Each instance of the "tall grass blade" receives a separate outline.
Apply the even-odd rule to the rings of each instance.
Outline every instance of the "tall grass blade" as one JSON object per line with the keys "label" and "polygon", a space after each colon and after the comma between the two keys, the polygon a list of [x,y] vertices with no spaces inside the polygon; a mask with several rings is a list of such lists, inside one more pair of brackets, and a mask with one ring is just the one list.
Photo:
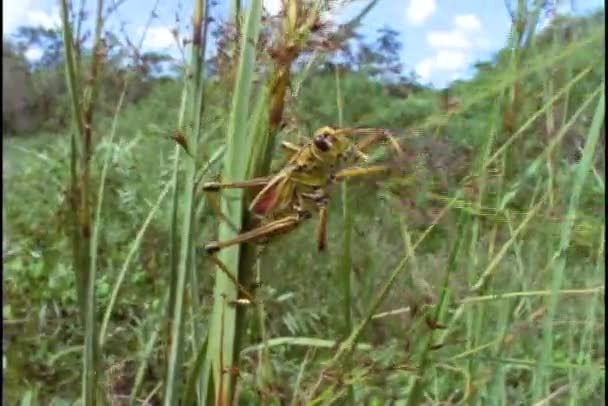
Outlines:
{"label": "tall grass blade", "polygon": [[203,0],[194,2],[192,42],[192,53],[190,65],[189,79],[186,83],[189,89],[187,104],[193,126],[187,132],[186,140],[191,156],[185,159],[185,172],[184,187],[181,194],[181,224],[179,244],[179,260],[172,281],[171,308],[172,312],[171,323],[171,338],[167,363],[164,398],[163,402],[166,406],[179,404],[182,362],[184,347],[184,328],[186,285],[189,270],[192,265],[193,240],[192,235],[193,225],[195,180],[197,172],[197,164],[195,159],[198,155],[199,136],[201,132],[201,125],[204,96],[203,80],[204,68],[203,64],[206,40],[206,32],[208,24],[207,13],[207,2]]}
{"label": "tall grass blade", "polygon": [[[419,363],[418,372],[415,377],[407,400],[407,406],[412,406],[420,404],[422,396],[426,383],[424,379],[431,362],[430,358],[431,346],[435,343],[436,330],[432,330],[424,339],[425,342]],[[449,300],[450,293],[449,286],[450,274],[456,272],[459,262],[460,253],[463,242],[463,238],[457,238],[453,245],[445,272],[441,296],[439,302],[436,306],[434,313],[432,317],[435,322],[440,323],[444,316]],[[461,237],[464,230],[466,215],[461,213],[458,220],[457,235]]]}
{"label": "tall grass blade", "polygon": [[[222,177],[225,181],[246,179],[249,152],[242,149],[248,143],[247,136],[249,107],[255,63],[255,49],[259,33],[262,8],[262,0],[252,0],[240,41],[240,51],[237,72],[226,137],[226,149]],[[215,387],[206,387],[202,397],[208,399],[212,395],[216,404],[227,405],[232,402],[233,375],[222,373],[223,369],[232,366],[237,356],[235,352],[236,326],[236,311],[234,307],[227,306],[226,301],[237,299],[237,288],[229,277],[220,272],[216,276],[213,296],[214,300],[209,329],[207,354],[202,378],[207,386],[212,379]],[[231,224],[241,225],[243,218],[243,192],[235,189],[225,191],[222,201],[221,210]],[[237,279],[241,249],[238,245],[221,251],[218,258]],[[235,237],[235,231],[223,221],[219,227],[218,240]]]}
{"label": "tall grass blade", "polygon": [[[63,29],[63,38],[66,61],[66,78],[71,100],[73,117],[78,133],[78,137],[73,132],[71,142],[71,177],[70,200],[73,211],[72,245],[73,249],[73,267],[76,273],[77,291],[85,328],[85,341],[83,359],[82,398],[85,405],[93,405],[97,404],[98,360],[98,341],[96,331],[96,311],[95,294],[97,235],[96,221],[91,218],[91,190],[90,167],[92,148],[93,116],[98,85],[98,74],[102,65],[101,43],[103,0],[97,0],[91,69],[86,91],[82,95],[78,83],[77,67],[74,52],[74,39],[72,35],[72,24],[69,19],[69,4],[64,0],[60,0]],[[98,205],[97,218],[101,212]],[[100,190],[103,194],[103,182]]]}
{"label": "tall grass blade", "polygon": [[[351,283],[352,261],[352,228],[353,216],[349,201],[348,182],[346,181],[341,185],[342,194],[343,242],[339,276],[342,289],[343,311],[343,318],[342,337],[348,337],[352,329],[352,292]],[[338,126],[343,127],[343,101],[341,91],[339,67],[335,67],[336,89],[336,100],[338,115]],[[348,391],[349,402],[354,403],[354,392],[351,385]]]}
{"label": "tall grass blade", "polygon": [[556,262],[551,274],[551,288],[552,292],[547,301],[547,311],[543,326],[543,344],[540,351],[540,363],[535,377],[534,394],[534,400],[540,400],[544,395],[545,381],[550,377],[554,353],[553,348],[554,341],[553,330],[553,323],[557,308],[559,295],[566,268],[566,252],[569,248],[579,203],[587,176],[590,172],[595,152],[600,136],[605,114],[605,94],[603,90],[598,101],[591,125],[588,132],[581,160],[578,164],[574,178],[565,220],[562,224],[561,233],[558,249],[554,255]]}
{"label": "tall grass blade", "polygon": [[78,191],[79,161],[81,146],[80,139],[84,138],[84,127],[82,110],[80,98],[80,89],[76,74],[75,61],[73,53],[73,40],[71,23],[68,16],[69,8],[68,4],[66,0],[61,0],[61,6],[63,33],[64,49],[66,57],[66,81],[71,102],[73,122],[76,128],[71,130],[70,161],[71,177],[70,194],[69,199],[71,208],[73,212],[72,220],[73,220],[71,233],[72,245],[72,253],[73,257],[72,261],[76,279],[76,286],[82,319],[84,323],[86,286],[85,285],[85,270],[83,267],[82,259],[81,240],[78,235],[80,225],[78,216],[79,210],[77,189]]}

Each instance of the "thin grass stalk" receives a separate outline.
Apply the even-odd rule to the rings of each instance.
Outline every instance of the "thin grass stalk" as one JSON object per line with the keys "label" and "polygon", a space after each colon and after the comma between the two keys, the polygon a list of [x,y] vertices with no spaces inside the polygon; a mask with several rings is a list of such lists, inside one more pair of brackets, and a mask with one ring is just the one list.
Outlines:
{"label": "thin grass stalk", "polygon": [[[170,268],[168,309],[167,316],[174,314],[174,306],[177,294],[177,281],[179,258],[179,241],[178,236],[179,230],[178,221],[179,217],[180,185],[179,170],[180,166],[181,146],[177,145],[174,147],[172,177],[171,181],[172,187],[172,198],[170,216],[170,225],[169,236],[170,244],[169,248]],[[187,80],[185,79],[178,118],[178,128],[183,128],[188,100],[188,87]],[[167,317],[166,341],[170,343],[170,317]],[[187,71],[183,76],[187,78]]]}
{"label": "thin grass stalk", "polygon": [[[514,80],[510,87],[501,92],[499,100],[504,102],[498,104],[497,108],[499,113],[501,104],[505,105],[503,122],[501,127],[508,141],[513,142],[515,133],[520,131],[515,130],[520,115],[521,81],[519,73],[525,47],[522,40],[526,29],[526,13],[523,2],[519,2],[517,17],[513,22],[510,40],[510,47],[513,51],[511,55],[508,71]],[[477,307],[471,321],[473,332],[471,345],[475,348],[482,339],[483,326],[487,321],[486,316],[488,312],[486,307]],[[513,162],[510,149],[504,149],[504,153],[500,155],[496,164],[500,169],[501,173],[506,174],[509,169],[517,167],[517,163]],[[489,232],[489,241],[487,257],[492,258],[494,254],[499,228],[499,223],[493,223]],[[499,204],[504,188],[504,179],[500,177],[496,186],[495,206]],[[483,387],[475,388],[474,393],[477,399],[487,397],[486,391],[487,385],[483,385]],[[468,374],[473,377],[476,373],[475,360],[469,360]],[[489,145],[485,150],[486,154],[483,158],[482,165],[490,160],[488,156],[491,149]],[[484,176],[485,181],[485,170],[480,171]],[[488,285],[483,285],[484,290]]]}
{"label": "thin grass stalk", "polygon": [[[252,0],[240,41],[240,51],[235,86],[227,131],[226,151],[222,176],[224,181],[246,179],[250,151],[244,151],[243,146],[247,145],[248,114],[255,63],[255,52],[260,26],[262,10],[262,0]],[[210,322],[207,352],[203,373],[205,387],[203,393],[205,399],[214,398],[215,404],[222,405],[229,405],[233,399],[234,375],[223,373],[224,368],[231,368],[238,356],[235,344],[237,327],[236,310],[230,306],[226,306],[226,302],[237,299],[238,291],[231,278],[221,273],[216,273],[216,280],[214,288],[214,303]],[[231,224],[241,225],[243,220],[243,192],[238,190],[228,190],[223,193],[221,210]],[[218,257],[238,281],[239,279],[240,245],[221,250]],[[219,227],[218,238],[222,240],[235,236],[235,231],[223,221]]]}
{"label": "thin grass stalk", "polygon": [[[543,344],[540,351],[540,362],[535,377],[538,382],[535,388],[541,389],[545,387],[545,382],[550,378],[553,358],[553,322],[556,312],[559,294],[564,277],[567,259],[566,252],[569,248],[577,210],[584,185],[592,164],[605,114],[605,92],[602,92],[599,99],[587,137],[581,160],[578,164],[575,175],[565,220],[562,224],[562,231],[557,252],[555,252],[556,263],[552,273],[551,288],[552,292],[547,301],[547,311],[543,325]],[[534,399],[541,399],[544,394],[535,392]]]}
{"label": "thin grass stalk", "polygon": [[[101,68],[103,56],[102,52],[101,35],[103,24],[103,0],[98,0],[96,10],[95,29],[92,61],[89,80],[89,85],[85,91],[84,132],[84,143],[81,157],[82,165],[82,180],[81,184],[82,190],[81,200],[82,208],[82,228],[84,263],[90,268],[86,279],[87,285],[86,306],[84,370],[83,398],[85,405],[97,405],[97,397],[99,372],[99,343],[97,333],[96,284],[97,263],[96,263],[99,220],[101,212],[101,204],[97,206],[96,218],[91,224],[91,203],[90,193],[91,182],[90,167],[93,151],[92,139],[93,135],[93,118],[99,81],[98,79]],[[103,193],[103,180],[100,185],[100,192]],[[98,199],[102,200],[102,195],[98,195]]]}
{"label": "thin grass stalk", "polygon": [[81,48],[82,44],[80,42],[82,30],[83,23],[85,16],[85,0],[80,0],[77,15],[73,17],[77,22],[75,37],[75,44],[78,45],[75,49],[75,55],[77,74],[81,72],[82,61],[81,54]]}
{"label": "thin grass stalk", "polygon": [[[343,236],[342,252],[339,275],[342,293],[343,309],[343,325],[341,334],[343,338],[347,338],[352,329],[352,290],[351,286],[352,270],[352,228],[353,216],[350,206],[348,188],[348,180],[341,184],[342,198]],[[336,93],[336,100],[338,116],[338,126],[343,127],[343,101],[341,92],[340,75],[339,68],[335,67]],[[352,385],[349,385],[348,392],[348,399],[349,403],[354,403],[354,391]],[[347,362],[346,368],[350,368],[350,363]]]}
{"label": "thin grass stalk", "polygon": [[157,199],[140,228],[135,238],[132,243],[126,258],[115,282],[111,293],[109,302],[103,317],[99,335],[99,344],[101,351],[105,345],[109,321],[115,305],[118,298],[118,294],[123,283],[132,261],[141,245],[144,236],[147,229],[161,205],[165,197],[171,189],[172,185],[169,180],[159,195]]}
{"label": "thin grass stalk", "polygon": [[[340,268],[340,276],[342,288],[343,302],[343,310],[344,324],[342,330],[343,337],[348,337],[352,328],[351,293],[352,252],[351,242],[352,238],[352,212],[349,205],[348,184],[346,180],[342,185],[342,200],[343,230],[343,239],[342,254]],[[338,119],[338,127],[343,127],[343,102],[341,92],[339,68],[337,66],[335,70]]]}
{"label": "thin grass stalk", "polygon": [[[482,169],[484,162],[488,159],[495,144],[501,117],[501,105],[497,103],[492,114],[493,120],[489,131],[484,143],[481,148],[481,153],[475,165],[479,179],[479,193],[477,197],[477,204],[481,207],[486,199],[486,187],[488,180],[487,172]],[[479,265],[481,261],[479,257],[479,244],[482,227],[480,216],[475,216],[472,221],[471,228],[471,238],[469,248],[469,254],[470,260],[467,267],[467,285],[472,285],[477,274]],[[466,322],[467,334],[467,348],[474,348],[478,343],[480,334],[479,323],[482,317],[477,317],[477,312],[481,311],[476,309],[468,313]],[[475,376],[477,365],[474,359],[467,361],[467,374],[470,376]],[[499,96],[503,98],[504,94]]]}
{"label": "thin grass stalk", "polygon": [[[514,317],[517,304],[513,302],[499,307],[498,312],[498,320],[496,329],[499,339],[495,342],[494,346],[493,357],[500,358],[507,349],[508,343],[508,336],[511,330],[510,328],[512,320]],[[506,374],[506,367],[502,364],[498,364],[491,373],[493,376],[489,384],[485,385],[490,387],[490,393],[495,393],[495,395],[489,397],[493,399],[505,398],[505,388],[506,384],[505,380]]]}
{"label": "thin grass stalk", "polygon": [[[143,350],[140,360],[140,364],[135,375],[134,382],[131,391],[129,402],[129,406],[135,406],[138,394],[144,381],[144,377],[148,366],[148,361],[156,347],[159,336],[160,336],[163,325],[162,320],[155,320],[155,324],[154,329]],[[169,295],[169,291],[166,291],[159,307],[161,309],[166,309],[166,305]],[[162,310],[158,314],[158,319],[166,316]]]}
{"label": "thin grass stalk", "polygon": [[[259,300],[256,304],[257,313],[258,317],[259,333],[261,339],[262,345],[259,346],[257,353],[256,378],[256,388],[263,394],[261,399],[264,403],[266,395],[266,389],[275,380],[273,366],[270,357],[270,349],[268,345],[269,338],[266,326],[266,311],[263,300]],[[257,282],[261,281],[262,265],[263,258],[261,256],[263,249],[259,249],[258,252],[259,256],[256,265],[256,280]],[[239,341],[239,355],[242,353],[241,348],[241,344]]]}
{"label": "thin grass stalk", "polygon": [[[172,201],[171,201],[169,238],[170,242],[169,250],[170,264],[170,275],[169,296],[167,314],[171,316],[174,312],[174,306],[176,301],[179,259],[179,227],[178,223],[179,219],[179,214],[180,190],[181,186],[179,174],[180,168],[182,146],[178,144],[174,147],[172,177],[171,181],[172,187]],[[182,75],[184,80],[177,122],[177,127],[179,131],[183,131],[185,118],[187,111],[189,101],[195,96],[191,96],[195,90],[192,88],[191,81],[192,77],[188,66],[186,65]],[[171,318],[167,317],[166,341],[170,343],[170,326]]]}
{"label": "thin grass stalk", "polygon": [[[93,151],[92,139],[93,135],[93,119],[98,86],[98,79],[103,57],[101,46],[101,33],[103,25],[103,0],[97,0],[91,68],[87,82],[88,86],[84,88],[83,101],[84,105],[83,116],[84,135],[80,157],[81,165],[80,181],[81,193],[80,197],[81,213],[81,231],[83,258],[83,264],[88,270],[85,279],[87,290],[86,298],[87,313],[85,325],[86,334],[85,345],[85,371],[87,361],[93,368],[96,363],[97,351],[97,341],[95,321],[96,315],[95,292],[96,264],[92,259],[92,255],[97,249],[92,240],[92,234],[95,224],[92,220],[91,199],[91,162]],[[96,372],[89,371],[87,380],[91,386],[91,390],[96,387]],[[89,404],[86,400],[84,404]]]}
{"label": "thin grass stalk", "polygon": [[[258,91],[252,114],[248,124],[248,131],[252,136],[248,137],[247,149],[250,153],[247,169],[247,177],[251,178],[264,175],[268,173],[276,134],[269,130],[267,121],[268,111],[268,106],[271,96],[269,87],[262,86]],[[252,281],[255,268],[255,281],[261,281],[261,260],[262,249],[250,244],[245,244],[241,249],[241,255],[239,265],[238,282],[243,286],[248,286]],[[234,363],[237,363],[243,343],[247,327],[246,316],[247,306],[241,306],[236,309],[236,318],[234,350],[236,358]],[[268,348],[264,346],[260,351],[258,366],[258,384],[264,384],[272,381],[272,366],[269,360]],[[262,340],[265,344],[267,337],[265,325],[265,310],[263,302],[259,301],[256,305],[258,319]],[[255,220],[251,218],[244,204],[242,221],[245,229],[250,229],[256,226]],[[253,197],[251,191],[244,191],[244,202],[249,202]]]}
{"label": "thin grass stalk", "polygon": [[80,93],[77,83],[76,62],[74,56],[72,29],[67,2],[62,0],[61,4],[64,33],[64,47],[66,54],[66,77],[73,108],[73,114],[82,144],[73,138],[71,142],[71,160],[72,182],[70,196],[74,218],[72,234],[72,245],[79,253],[73,253],[74,267],[77,271],[77,283],[80,287],[79,295],[85,328],[85,340],[83,362],[82,398],[85,405],[93,405],[97,404],[98,358],[98,342],[96,332],[95,284],[96,264],[91,260],[97,249],[96,239],[92,240],[94,224],[91,217],[90,174],[90,163],[92,155],[92,140],[93,114],[95,106],[98,77],[102,58],[101,49],[101,39],[103,0],[98,0],[96,16],[93,55],[89,83],[84,96],[84,111],[81,107]]}
{"label": "thin grass stalk", "polygon": [[[547,289],[543,290],[521,291],[477,296],[473,296],[462,299],[457,303],[462,304],[470,304],[481,303],[489,301],[496,301],[505,300],[513,298],[530,297],[550,296],[554,291]],[[594,287],[575,289],[564,289],[557,292],[560,295],[594,295],[605,291],[605,286]],[[514,233],[514,229],[510,232]]]}
{"label": "thin grass stalk", "polygon": [[81,246],[82,242],[78,235],[80,230],[80,193],[78,185],[79,181],[79,159],[81,146],[80,141],[84,136],[84,125],[80,97],[81,95],[75,67],[73,51],[73,40],[69,18],[69,8],[66,0],[61,0],[64,48],[66,60],[66,81],[71,100],[73,122],[76,128],[71,131],[70,152],[70,160],[71,182],[69,192],[69,200],[72,211],[72,228],[71,232],[72,248],[72,265],[75,273],[77,294],[80,307],[80,312],[83,323],[86,310],[86,302],[85,297],[86,289]]}
{"label": "thin grass stalk", "polygon": [[[593,101],[600,93],[604,88],[600,86],[592,93],[586,99],[572,115],[565,125],[561,127],[559,132],[555,136],[553,140],[549,144],[527,167],[519,179],[514,182],[514,184],[501,200],[499,207],[504,207],[515,197],[521,186],[523,184],[537,174],[543,160],[549,160],[552,153],[561,142],[570,129],[576,123],[578,118],[586,111]],[[547,108],[549,105],[547,102]]]}
{"label": "thin grass stalk", "polygon": [[[546,193],[537,204],[530,209],[526,217],[512,233],[511,237],[500,249],[483,272],[475,284],[472,284],[471,291],[478,291],[486,286],[487,282],[506,253],[514,243],[517,237],[525,228],[531,219],[542,206],[547,198]],[[452,318],[446,323],[447,327],[441,333],[437,339],[437,342],[443,343],[447,341],[447,336],[453,331],[457,321],[463,314],[465,304],[461,303],[452,313]],[[477,317],[474,328],[479,329],[482,327],[483,315]],[[480,361],[476,358],[468,357],[468,361],[469,365],[474,365],[473,361]],[[478,398],[485,389],[485,388],[478,389],[474,392]],[[484,348],[489,347],[495,343],[481,346]],[[476,352],[478,349],[472,349],[467,352]],[[479,335],[476,340],[479,341]],[[473,368],[472,372],[476,371]],[[475,376],[470,374],[470,376]]]}
{"label": "thin grass stalk", "polygon": [[[507,357],[499,358],[498,359],[491,356],[474,355],[478,360],[486,362],[509,364],[513,367],[520,367],[529,371],[531,371],[539,366],[541,364],[536,360],[511,358]],[[598,362],[594,365],[578,365],[573,363],[563,362],[554,362],[550,364],[552,368],[566,371],[572,369],[579,371],[590,372],[594,372],[602,374],[605,370],[604,365]]]}
{"label": "thin grass stalk", "polygon": [[241,0],[233,0],[232,5],[231,15],[232,15],[237,34],[240,38],[240,32],[241,28],[240,25],[240,21],[242,14],[242,7]]}
{"label": "thin grass stalk", "polygon": [[[202,119],[204,111],[205,77],[204,58],[206,54],[207,37],[209,21],[208,16],[208,2],[203,0],[200,5],[200,11],[196,10],[194,18],[192,53],[191,59],[194,64],[194,87],[195,101],[193,115],[193,135],[191,139],[191,153],[194,161],[198,155],[197,151],[202,125]],[[191,299],[190,313],[193,319],[194,314],[200,314],[201,306],[200,300],[201,296],[199,278],[197,270],[196,238],[202,225],[195,216],[197,207],[193,205],[189,213],[191,224],[189,242],[188,241],[189,251],[188,265],[190,277]],[[205,346],[205,340],[202,339],[200,330],[201,326],[197,326],[193,320],[192,349],[195,354],[196,350]],[[196,181],[199,174],[195,165],[193,169],[192,199],[195,199]],[[197,383],[198,393],[202,395],[204,383],[201,378]],[[213,161],[208,161],[201,170],[203,176]],[[202,141],[206,140],[210,134],[206,134]]]}
{"label": "thin grass stalk", "polygon": [[[566,123],[566,119],[568,115],[568,108],[570,92],[567,92],[564,96],[562,104],[563,107],[560,106],[561,114],[561,124],[556,121],[556,109],[548,109],[545,120],[545,129],[546,133],[551,135],[555,132],[556,126],[563,128]],[[551,208],[554,206],[555,199],[553,190],[557,189],[555,181],[556,171],[558,167],[556,158],[556,154],[552,153],[548,157],[546,164],[548,172],[548,182],[547,186],[552,192],[549,202]],[[559,71],[552,75],[550,66],[546,71],[547,74],[543,81],[543,89],[544,97],[547,98],[554,93],[554,89],[555,83],[563,79],[559,77]],[[551,48],[554,53],[562,44],[557,31],[553,33],[551,44]],[[565,70],[568,71],[571,64],[567,60]]]}
{"label": "thin grass stalk", "polygon": [[[265,159],[271,159],[268,151],[272,151],[274,137],[269,133],[267,124],[268,106],[270,95],[268,87],[262,86],[259,90],[254,111],[249,124],[251,134],[259,133],[259,136],[249,138],[248,149],[251,153],[247,173],[253,178]],[[274,381],[273,372],[268,346],[264,344],[268,343],[268,336],[266,328],[266,311],[263,299],[256,302],[260,336],[263,344],[258,351],[258,359],[256,377],[256,383],[260,388]],[[239,275],[242,284],[247,282],[249,275],[243,268],[249,265],[250,261],[255,261],[255,281],[259,283],[262,279],[262,255],[263,249],[244,246],[242,253]],[[244,309],[237,309],[237,337],[235,347],[240,354],[243,340],[238,339],[244,334],[246,326]],[[248,213],[244,213],[244,222],[248,224]],[[246,199],[250,197],[246,195]]]}
{"label": "thin grass stalk", "polygon": [[[108,305],[104,314],[99,332],[99,350],[102,351],[105,340],[110,317],[118,296],[118,293],[125,277],[131,261],[140,245],[146,230],[169,190],[171,185],[169,182],[159,196],[159,197],[139,230],[114,284]],[[135,74],[130,72],[125,81],[114,113],[110,134],[107,143],[111,147],[116,134],[118,123],[118,118],[123,106],[129,83]],[[97,205],[97,213],[95,221],[95,226],[100,219],[100,214],[103,198],[103,193],[107,171],[112,153],[112,149],[109,148],[104,160],[100,182],[99,199]],[[142,48],[145,37],[151,22],[153,13],[151,14],[140,39],[138,49]],[[97,247],[97,227],[94,228],[94,241],[93,246]],[[95,264],[97,253],[96,249],[92,251],[92,264]],[[159,0],[156,0],[153,10],[157,8]]]}
{"label": "thin grass stalk", "polygon": [[171,335],[166,374],[164,398],[163,402],[166,406],[179,404],[182,365],[184,332],[183,326],[185,313],[184,309],[188,271],[192,265],[192,237],[194,205],[194,195],[195,179],[197,172],[196,158],[201,128],[201,117],[203,106],[204,91],[203,86],[203,63],[206,38],[204,37],[208,20],[206,16],[207,4],[206,0],[199,0],[194,3],[193,21],[192,50],[190,79],[191,83],[187,106],[193,123],[192,129],[186,131],[186,143],[191,155],[185,162],[185,177],[184,188],[181,193],[182,212],[179,246],[179,258],[173,284],[174,290],[172,307],[171,330]]}
{"label": "thin grass stalk", "polygon": [[418,238],[408,253],[391,272],[388,278],[381,288],[378,294],[371,304],[367,313],[363,319],[353,330],[347,339],[343,341],[334,355],[329,361],[319,376],[317,382],[313,385],[309,391],[310,397],[314,396],[323,381],[325,372],[337,364],[352,353],[356,346],[365,329],[373,318],[377,311],[384,301],[397,279],[397,277],[405,268],[417,248],[427,237],[441,219],[452,207],[459,198],[459,193],[448,202],[448,203],[436,216],[433,221]]}
{"label": "thin grass stalk", "polygon": [[[598,297],[593,300],[588,308],[585,326],[585,329],[580,340],[577,358],[578,365],[592,364],[592,359],[596,334],[595,331],[597,320],[596,314],[600,303],[600,298]],[[576,405],[578,400],[584,396],[592,392],[601,379],[605,377],[603,373],[582,378],[584,385],[574,385],[570,403]],[[605,245],[605,224],[599,242],[594,269],[595,275],[601,278],[605,275],[605,257],[604,253]],[[605,291],[605,286],[602,286],[602,291]],[[605,284],[605,276],[603,282]]]}
{"label": "thin grass stalk", "polygon": [[198,350],[196,348],[193,365],[190,369],[184,388],[184,399],[183,404],[187,405],[204,404],[203,392],[199,392],[198,404],[195,400],[197,395],[197,389],[201,390],[200,383],[201,372],[204,366],[206,354],[206,349],[208,342],[208,337],[205,337],[205,339],[200,341]]}
{"label": "thin grass stalk", "polygon": [[[287,337],[275,337],[264,342],[243,348],[241,352],[243,354],[248,354],[259,351],[263,347],[271,348],[284,346],[295,347],[305,347],[331,349],[335,347],[340,341],[323,339],[312,337],[297,337],[289,336]],[[359,343],[355,348],[356,350],[365,351],[369,351],[373,348],[370,344],[364,343]]]}
{"label": "thin grass stalk", "polygon": [[[113,149],[111,148],[116,131],[117,125],[117,119],[123,103],[126,91],[123,91],[118,102],[113,121],[112,128],[108,142],[109,147],[104,159],[99,186],[99,188],[94,220],[92,226],[92,234],[90,246],[90,264],[89,283],[87,295],[87,309],[88,307],[86,328],[87,334],[85,344],[85,348],[92,352],[92,356],[95,361],[92,368],[97,369],[98,358],[101,352],[103,334],[98,337],[97,332],[95,295],[95,284],[97,269],[97,261],[99,232],[101,225],[101,215],[105,185],[105,181],[110,161],[113,154]],[[98,383],[94,382],[92,387],[96,388]],[[97,370],[93,373],[97,376]]]}
{"label": "thin grass stalk", "polygon": [[[432,345],[435,344],[436,330],[432,330],[423,341],[425,341],[417,373],[415,377],[411,388],[408,392],[409,394],[406,406],[412,406],[420,404],[425,386],[425,375],[430,365],[430,354]],[[435,322],[440,323],[444,316],[449,299],[449,276],[457,271],[459,254],[462,246],[463,238],[457,238],[451,250],[446,269],[442,289],[442,293],[438,304],[432,317]],[[457,230],[459,231],[457,235],[461,236],[464,230],[465,216],[462,212],[459,217]]]}
{"label": "thin grass stalk", "polygon": [[289,406],[298,406],[298,395],[300,391],[301,383],[303,379],[305,370],[308,365],[309,359],[313,353],[313,349],[309,349],[306,353],[304,359],[300,365],[299,371],[296,379],[292,393],[292,398]]}

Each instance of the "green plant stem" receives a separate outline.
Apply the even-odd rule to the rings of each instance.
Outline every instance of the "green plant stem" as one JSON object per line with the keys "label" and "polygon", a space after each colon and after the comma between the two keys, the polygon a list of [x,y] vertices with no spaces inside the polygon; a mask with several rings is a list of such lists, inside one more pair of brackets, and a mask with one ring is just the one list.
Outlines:
{"label": "green plant stem", "polygon": [[[230,278],[223,273],[216,273],[216,278],[213,297],[214,301],[209,330],[207,353],[203,370],[203,379],[206,386],[202,397],[206,399],[214,398],[216,404],[231,404],[233,396],[234,375],[223,373],[224,369],[232,367],[238,355],[235,346],[237,338],[237,324],[235,308],[226,304],[227,301],[237,300],[238,289]],[[246,178],[250,151],[243,151],[243,146],[247,145],[247,137],[250,96],[252,92],[253,76],[255,61],[255,49],[258,38],[262,9],[262,0],[252,0],[240,41],[240,53],[238,62],[237,73],[226,137],[226,149],[222,176],[224,180],[238,180]],[[221,209],[230,223],[240,225],[243,221],[243,192],[238,190],[229,190],[224,192]],[[218,258],[239,281],[239,266],[241,250],[238,245],[221,251]],[[223,221],[219,227],[218,239],[233,238],[235,231]]]}
{"label": "green plant stem", "polygon": [[197,172],[197,164],[194,157],[198,156],[198,148],[204,97],[203,80],[203,60],[206,38],[206,29],[208,22],[206,16],[208,3],[204,0],[194,2],[193,21],[191,72],[190,80],[185,85],[189,86],[188,111],[191,116],[193,127],[187,131],[186,141],[192,157],[187,157],[185,161],[185,180],[181,199],[182,206],[181,217],[181,237],[179,241],[179,258],[173,284],[174,292],[172,296],[171,341],[167,363],[164,399],[163,404],[167,406],[179,404],[182,362],[184,347],[184,327],[186,287],[188,272],[193,263],[192,252],[193,237],[192,232],[193,228],[194,198],[195,179]]}
{"label": "green plant stem", "polygon": [[[566,252],[570,245],[576,214],[584,185],[591,166],[601,131],[600,130],[604,121],[605,111],[605,92],[603,91],[599,98],[583,151],[582,159],[578,164],[570,197],[566,218],[562,225],[562,231],[559,243],[558,249],[555,253],[555,265],[552,271],[551,288],[552,292],[547,301],[547,311],[543,326],[543,343],[541,347],[539,368],[535,377],[538,381],[537,388],[543,388],[545,380],[550,376],[553,359],[553,346],[554,342],[553,331],[553,323],[557,308],[559,294],[563,281],[566,265]],[[544,394],[535,392],[535,398],[540,399]]]}

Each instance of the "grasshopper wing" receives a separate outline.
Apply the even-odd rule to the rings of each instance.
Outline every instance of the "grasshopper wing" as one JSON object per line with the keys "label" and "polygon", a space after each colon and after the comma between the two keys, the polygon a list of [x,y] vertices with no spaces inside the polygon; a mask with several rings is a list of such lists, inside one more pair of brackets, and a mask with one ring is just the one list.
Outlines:
{"label": "grasshopper wing", "polygon": [[261,215],[266,216],[274,210],[282,203],[286,203],[290,199],[289,175],[282,173],[273,178],[256,196],[250,204],[249,210]]}

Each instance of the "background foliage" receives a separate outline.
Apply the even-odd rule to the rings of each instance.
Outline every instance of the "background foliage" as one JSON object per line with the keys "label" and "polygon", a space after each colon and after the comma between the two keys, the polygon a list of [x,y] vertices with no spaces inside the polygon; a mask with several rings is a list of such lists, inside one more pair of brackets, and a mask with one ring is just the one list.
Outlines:
{"label": "background foliage", "polygon": [[[449,319],[463,307],[464,314],[432,354],[433,368],[423,397],[429,403],[473,397],[479,402],[529,403],[534,394],[547,293],[551,291],[551,256],[559,239],[584,146],[590,135],[596,104],[592,103],[570,122],[571,118],[605,80],[605,39],[587,41],[604,30],[604,10],[585,17],[560,17],[534,37],[533,46],[521,50],[520,71],[540,63],[542,68],[520,80],[513,72],[512,49],[506,44],[491,61],[478,62],[473,79],[455,82],[448,92],[422,86],[413,75],[405,75],[398,55],[401,45],[397,33],[385,26],[373,42],[355,33],[329,59],[307,71],[303,62],[296,68],[296,79],[306,80],[288,95],[283,138],[295,140],[323,125],[337,125],[339,113],[345,125],[392,128],[406,147],[407,162],[399,163],[408,177],[357,182],[349,190],[350,204],[355,211],[352,245],[354,319],[364,318],[376,293],[447,202],[436,196],[452,197],[462,179],[487,160],[484,147],[494,151],[538,112],[506,155],[492,165],[491,175],[467,196],[472,205],[455,205],[419,247],[379,311],[403,310],[374,318],[360,341],[374,348],[356,353],[354,366],[346,379],[355,389],[354,396],[365,405],[407,400],[413,371],[421,365],[422,343],[441,334],[428,326],[428,309],[438,305],[449,272]],[[4,376],[5,400],[10,404],[35,397],[41,404],[69,404],[79,396],[82,337],[65,225],[69,214],[65,191],[69,180],[69,110],[61,32],[37,27],[22,27],[13,38],[3,38],[3,146]],[[164,54],[136,53],[125,41],[108,33],[97,114],[93,179],[99,179],[103,156],[111,150],[104,201],[96,296],[99,309],[105,309],[130,247],[172,174],[175,124],[184,84],[180,65]],[[337,192],[332,200],[328,254],[316,253],[311,223],[270,245],[261,258],[263,286],[256,292],[265,302],[265,326],[253,317],[246,332],[246,347],[259,343],[263,338],[289,337],[291,345],[270,345],[269,367],[273,372],[271,383],[258,381],[260,353],[249,347],[242,354],[240,389],[243,401],[302,399],[307,388],[312,387],[329,352],[312,339],[338,340],[342,337],[341,297],[336,292],[344,226],[341,214],[342,197]],[[559,294],[558,312],[553,320],[552,370],[542,396],[559,396],[575,404],[599,404],[604,397],[604,270],[605,134],[602,120],[601,137],[580,199],[561,290],[577,292]],[[148,360],[139,397],[144,399],[163,377],[162,367],[167,350],[166,334],[146,352],[149,337],[162,325],[169,262],[171,202],[165,199],[145,232],[112,314],[103,362],[105,392],[111,400],[130,395],[141,358]],[[226,73],[221,62],[225,47],[207,61],[205,125],[209,152],[221,145],[227,114]],[[203,293],[203,320],[210,312],[213,274],[201,254],[199,287]],[[108,140],[114,110],[128,75],[130,83],[114,140]],[[498,258],[494,276],[482,290],[470,291],[478,271],[486,269]],[[534,216],[521,234],[513,234],[546,192],[551,203]],[[217,219],[208,214],[197,239],[202,243],[213,237]],[[590,67],[590,71],[553,104],[547,102],[570,81]],[[512,77],[515,103],[498,88],[504,78]],[[35,63],[25,59],[25,51],[35,45],[45,52]],[[561,136],[558,144],[536,168],[531,163]],[[339,70],[343,112],[339,112],[335,70]],[[226,35],[218,24],[213,40],[225,45]],[[90,51],[82,45],[83,64],[90,62]],[[472,296],[486,296],[474,304],[464,304]],[[557,59],[572,44],[574,49],[564,58]],[[151,404],[158,404],[160,398],[153,394]],[[509,212],[499,210],[507,200]],[[220,173],[216,164],[210,176]]]}

